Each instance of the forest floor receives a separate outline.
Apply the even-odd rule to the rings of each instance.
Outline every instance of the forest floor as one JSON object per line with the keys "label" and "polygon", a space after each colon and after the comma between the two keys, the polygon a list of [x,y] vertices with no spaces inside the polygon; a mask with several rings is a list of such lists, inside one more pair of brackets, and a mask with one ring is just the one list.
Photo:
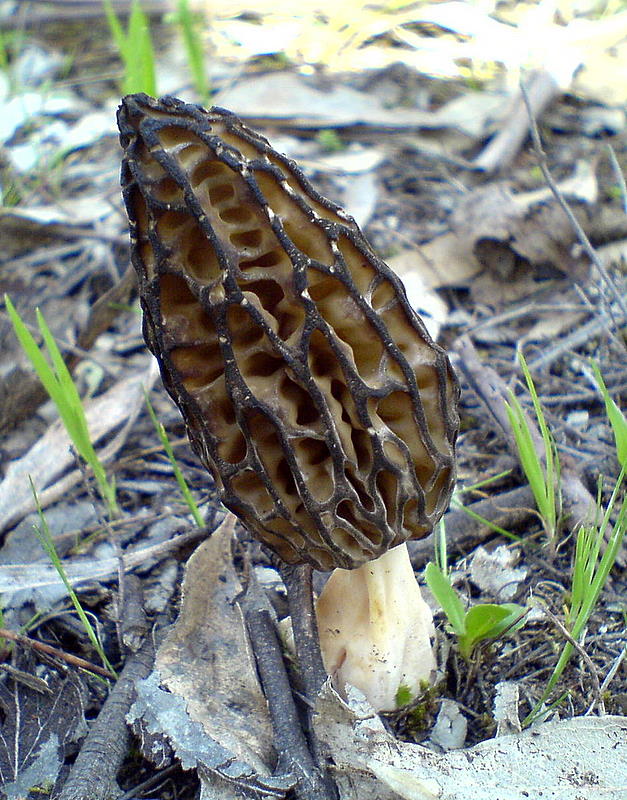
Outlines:
{"label": "forest floor", "polygon": [[[625,80],[627,12],[602,15],[593,3],[575,20],[565,10],[540,18],[541,4],[494,3],[496,16],[465,3],[402,5],[402,19],[375,7],[284,13],[234,3],[197,25],[206,52],[212,104],[230,109],[301,166],[317,189],[352,214],[375,250],[403,279],[411,303],[446,350],[461,382],[458,489],[444,520],[451,580],[465,606],[514,602],[529,608],[524,627],[483,643],[468,663],[461,657],[442,611],[427,591],[438,631],[439,681],[408,707],[386,715],[378,736],[397,740],[429,746],[439,757],[491,741],[496,734],[520,735],[520,724],[541,698],[568,637],[577,531],[603,516],[620,473],[616,444],[591,363],[595,361],[618,408],[626,408],[627,121]],[[55,648],[53,653],[0,637],[0,797],[195,797],[290,797],[289,780],[274,780],[268,711],[228,695],[229,678],[250,669],[250,652],[226,597],[208,590],[204,612],[223,633],[199,633],[200,618],[191,621],[187,637],[202,636],[205,647],[229,647],[212,705],[189,638],[189,663],[163,638],[177,618],[186,563],[194,547],[225,520],[210,477],[191,451],[179,412],[167,395],[145,345],[119,180],[121,153],[115,124],[122,70],[100,5],[74,2],[2,4],[0,159],[0,298],[6,293],[34,332],[39,308],[67,360],[84,403],[96,449],[116,482],[119,516],[108,520],[88,470],[78,462],[56,413],[21,350],[0,301],[0,584],[3,630]],[[627,548],[623,545],[564,672],[547,701],[555,704],[543,719],[613,719],[610,738],[627,718]],[[549,535],[522,470],[504,406],[512,391],[538,427],[519,361],[522,352],[529,367],[560,460],[558,524]],[[244,569],[253,569],[280,616],[284,611],[283,589],[266,553],[239,527],[236,546],[216,537],[212,574],[237,595]],[[159,92],[198,102],[177,26],[167,6],[149,2]],[[332,753],[342,797],[425,797],[364,756],[337,750],[327,729],[318,732]],[[171,670],[168,697],[180,697],[205,732],[185,741],[173,707],[167,720],[133,704],[131,738],[124,723],[136,683],[155,675],[144,637],[160,649],[161,668]],[[28,476],[36,489],[57,552],[112,666],[123,676],[116,682],[100,660],[34,528],[40,524]],[[98,758],[70,776],[78,789],[63,788],[86,734],[114,686],[121,692],[120,710],[105,722]],[[195,526],[146,406],[146,392],[170,439],[176,459],[207,523]],[[604,732],[589,730],[600,764],[576,764],[578,794],[549,795],[588,798],[603,771]],[[500,791],[498,786],[475,795],[450,792],[445,797],[540,797],[538,786]],[[434,556],[433,537],[410,545],[418,580]],[[627,783],[624,751],[604,795],[618,800]],[[165,701],[154,686],[142,696],[147,707]],[[529,138],[529,113],[537,123],[542,151]],[[623,500],[624,484],[608,519],[615,523]],[[80,667],[74,656],[100,667],[100,676]],[[344,733],[358,725],[347,715]]]}

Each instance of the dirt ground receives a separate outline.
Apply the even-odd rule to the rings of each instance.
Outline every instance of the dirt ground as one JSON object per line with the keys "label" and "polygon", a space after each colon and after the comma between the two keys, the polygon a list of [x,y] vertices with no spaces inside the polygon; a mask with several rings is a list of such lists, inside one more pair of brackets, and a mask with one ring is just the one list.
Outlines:
{"label": "dirt ground", "polygon": [[[627,377],[625,296],[627,131],[624,97],[561,85],[540,69],[527,82],[542,144],[540,153],[527,134],[528,120],[523,96],[495,69],[470,77],[429,75],[400,60],[372,69],[307,69],[272,52],[236,62],[212,41],[212,90],[251,126],[300,163],[315,187],[354,215],[374,249],[405,280],[410,300],[448,353],[461,385],[460,430],[457,447],[458,495],[445,519],[452,579],[464,604],[514,602],[532,609],[523,628],[482,644],[468,664],[460,657],[442,611],[427,593],[435,613],[439,659],[439,681],[408,707],[384,716],[384,727],[400,740],[433,746],[433,726],[448,699],[463,718],[464,733],[453,747],[471,747],[496,735],[495,699],[505,683],[515,686],[518,718],[523,720],[541,697],[564,644],[578,526],[608,504],[620,470],[612,432],[591,368],[594,359],[618,408],[626,408]],[[54,648],[48,652],[0,636],[0,783],[19,787],[5,796],[87,796],[100,779],[88,762],[72,793],[64,783],[114,681],[102,664],[32,528],[37,521],[28,475],[36,487],[57,551],[117,673],[130,661],[135,673],[122,672],[122,709],[130,706],[134,683],[150,674],[152,661],[140,644],[146,636],[158,646],[179,612],[184,568],[192,550],[224,517],[211,478],[191,450],[179,412],[165,392],[142,338],[139,305],[119,184],[121,152],[114,123],[121,72],[106,23],[86,4],[67,21],[67,6],[33,3],[27,17],[5,14],[6,115],[32,101],[40,111],[24,119],[0,141],[1,230],[0,287],[34,331],[36,307],[41,310],[73,373],[108,474],[115,476],[120,516],[109,522],[90,475],[69,448],[54,410],[21,352],[5,311],[0,309],[0,582],[5,629]],[[627,548],[623,545],[567,668],[549,699],[558,718],[627,714]],[[123,717],[109,709],[101,751],[120,767],[116,797],[190,798],[207,791],[203,777],[165,735],[136,717],[129,735]],[[561,504],[557,534],[549,542],[519,462],[503,403],[513,391],[533,421],[533,407],[517,360],[524,353],[559,456]],[[151,18],[164,88],[194,99],[175,29],[156,14]],[[286,600],[268,556],[241,527],[230,570],[254,570],[280,616]],[[145,390],[170,439],[178,464],[206,521],[205,529],[195,527],[145,404]],[[432,538],[412,543],[410,553],[419,580],[435,552]],[[238,782],[218,797],[262,796],[259,784]],[[573,225],[548,186],[545,165],[578,224]],[[408,31],[437,39],[439,27],[416,25]],[[625,489],[619,493],[609,522],[617,520]],[[74,657],[102,667],[97,676]],[[271,113],[262,113],[266,97],[273,97]],[[119,572],[131,574],[120,591]],[[503,133],[502,150],[489,149]],[[583,238],[595,249],[593,264]],[[42,755],[52,735],[57,745]],[[266,796],[286,796],[275,786]]]}

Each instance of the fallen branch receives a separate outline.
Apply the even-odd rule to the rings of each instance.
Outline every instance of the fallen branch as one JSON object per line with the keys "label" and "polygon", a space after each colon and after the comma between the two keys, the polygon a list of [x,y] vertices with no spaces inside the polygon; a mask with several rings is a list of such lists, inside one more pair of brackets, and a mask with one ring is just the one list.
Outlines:
{"label": "fallen branch", "polygon": [[126,716],[133,700],[134,688],[137,682],[147,677],[153,667],[154,651],[150,636],[138,652],[129,656],[117,682],[111,691],[84,741],[80,751],[67,780],[56,800],[104,800],[111,795],[117,773],[127,753],[130,737],[127,727]]}

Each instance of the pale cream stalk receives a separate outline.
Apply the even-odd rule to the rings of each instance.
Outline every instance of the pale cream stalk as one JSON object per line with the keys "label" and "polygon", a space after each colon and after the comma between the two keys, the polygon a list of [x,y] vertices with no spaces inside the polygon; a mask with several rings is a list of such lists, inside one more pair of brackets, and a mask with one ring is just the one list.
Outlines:
{"label": "pale cream stalk", "polygon": [[396,693],[400,686],[407,686],[413,697],[419,692],[421,682],[432,681],[435,671],[435,659],[432,645],[434,629],[431,611],[421,595],[410,561],[407,546],[403,544],[354,570],[335,569],[317,600],[317,614],[321,647],[325,666],[341,694],[348,683],[362,690],[376,711],[396,709]]}

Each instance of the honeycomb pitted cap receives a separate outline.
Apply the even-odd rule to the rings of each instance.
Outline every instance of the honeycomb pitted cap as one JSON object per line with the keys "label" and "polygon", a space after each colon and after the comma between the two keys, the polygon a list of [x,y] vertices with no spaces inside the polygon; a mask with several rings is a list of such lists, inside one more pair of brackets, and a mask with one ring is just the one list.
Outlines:
{"label": "honeycomb pitted cap", "polygon": [[117,116],[123,149],[122,188],[130,223],[133,263],[138,275],[146,342],[158,360],[166,388],[184,416],[192,446],[215,480],[223,501],[260,541],[289,563],[309,563],[321,569],[354,568],[409,539],[426,536],[447,507],[454,481],[454,445],[458,428],[458,386],[444,351],[434,343],[410,306],[398,277],[373,253],[351,216],[316,192],[298,168],[232,114],[216,107],[208,111],[166,96],[158,101],[141,94],[125,97]]}

